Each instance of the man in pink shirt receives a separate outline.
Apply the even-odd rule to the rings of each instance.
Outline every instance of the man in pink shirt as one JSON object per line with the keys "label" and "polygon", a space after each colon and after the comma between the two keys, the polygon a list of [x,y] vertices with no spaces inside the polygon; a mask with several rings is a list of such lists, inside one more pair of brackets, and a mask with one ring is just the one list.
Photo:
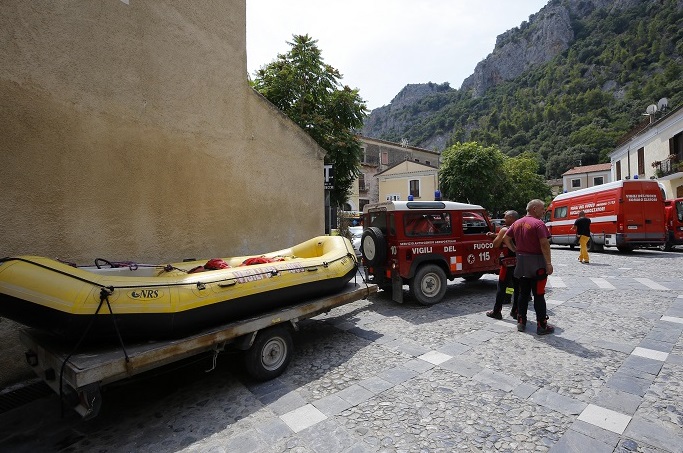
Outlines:
{"label": "man in pink shirt", "polygon": [[[504,241],[508,248],[516,252],[517,262],[514,275],[520,279],[520,294],[528,294],[532,291],[537,320],[537,334],[542,335],[554,332],[554,327],[548,323],[547,309],[544,295],[548,275],[553,274],[553,267],[551,262],[550,233],[541,219],[545,211],[544,201],[535,198],[527,204],[527,215],[514,222],[507,230]],[[526,327],[528,303],[527,297],[521,297],[518,302],[518,331],[524,331]]]}

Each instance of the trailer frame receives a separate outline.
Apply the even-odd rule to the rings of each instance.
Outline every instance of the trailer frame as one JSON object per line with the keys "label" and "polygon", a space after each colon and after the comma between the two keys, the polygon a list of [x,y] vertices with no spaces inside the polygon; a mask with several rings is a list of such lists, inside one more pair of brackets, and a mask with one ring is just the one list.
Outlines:
{"label": "trailer frame", "polygon": [[[90,346],[80,351],[72,351],[73,346],[58,340],[52,334],[34,329],[20,330],[20,340],[27,349],[26,360],[38,377],[53,389],[62,399],[85,419],[96,417],[102,405],[100,387],[191,357],[208,352],[213,354],[213,370],[217,356],[227,348],[246,351],[254,363],[247,364],[247,370],[254,379],[267,380],[280,375],[288,366],[293,350],[290,330],[297,330],[297,323],[301,320],[311,318],[340,306],[366,298],[378,290],[377,285],[349,282],[341,292],[309,300],[260,315],[211,328],[183,338],[148,342],[139,342],[125,346],[125,354],[120,345]],[[256,351],[252,349],[256,343],[262,350]]]}

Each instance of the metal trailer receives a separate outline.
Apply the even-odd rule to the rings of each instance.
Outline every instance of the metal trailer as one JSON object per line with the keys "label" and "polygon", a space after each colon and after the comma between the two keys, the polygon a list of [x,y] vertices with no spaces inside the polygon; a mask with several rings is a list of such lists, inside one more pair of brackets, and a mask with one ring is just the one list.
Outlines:
{"label": "metal trailer", "polygon": [[341,292],[307,301],[258,316],[209,329],[188,337],[164,341],[142,342],[125,346],[125,350],[120,345],[92,346],[73,353],[73,345],[66,345],[57,341],[48,333],[29,328],[20,332],[20,340],[27,349],[26,360],[37,375],[62,397],[63,403],[71,407],[85,419],[93,418],[98,414],[102,404],[100,387],[203,353],[212,353],[214,369],[218,354],[226,349],[245,351],[245,366],[248,373],[257,380],[267,380],[277,377],[285,370],[291,359],[293,348],[291,331],[297,329],[297,322],[327,312],[336,307],[366,298],[377,291],[378,285],[349,282]]}

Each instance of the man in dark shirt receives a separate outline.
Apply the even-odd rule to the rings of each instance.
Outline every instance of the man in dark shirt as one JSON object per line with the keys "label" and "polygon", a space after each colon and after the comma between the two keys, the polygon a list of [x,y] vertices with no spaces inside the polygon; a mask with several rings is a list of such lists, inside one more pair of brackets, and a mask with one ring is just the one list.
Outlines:
{"label": "man in dark shirt", "polygon": [[578,260],[582,263],[589,264],[589,257],[587,248],[587,244],[590,238],[590,228],[591,220],[585,216],[585,212],[580,210],[578,219],[574,223],[572,230],[576,229],[576,233],[579,238],[580,252]]}
{"label": "man in dark shirt", "polygon": [[507,248],[503,248],[504,237],[507,230],[519,217],[518,211],[510,210],[504,213],[505,226],[501,227],[497,234],[492,232],[487,232],[487,237],[493,237],[493,250],[500,250],[500,266],[497,291],[493,310],[486,313],[486,316],[497,319],[502,319],[502,307],[505,302],[508,287],[513,287],[512,302],[512,308],[510,314],[513,318],[517,319],[517,312],[519,292],[519,280],[514,277],[514,269],[516,264],[516,260],[514,252]]}

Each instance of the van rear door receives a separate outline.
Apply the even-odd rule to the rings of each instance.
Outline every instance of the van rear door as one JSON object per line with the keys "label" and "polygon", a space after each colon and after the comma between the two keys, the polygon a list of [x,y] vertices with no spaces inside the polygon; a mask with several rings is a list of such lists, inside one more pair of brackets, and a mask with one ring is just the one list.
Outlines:
{"label": "van rear door", "polygon": [[658,240],[663,239],[665,222],[664,217],[664,206],[660,191],[656,181],[651,184],[631,184],[625,183],[623,186],[623,202],[622,209],[623,231],[627,235],[628,241],[645,242],[649,240]]}

